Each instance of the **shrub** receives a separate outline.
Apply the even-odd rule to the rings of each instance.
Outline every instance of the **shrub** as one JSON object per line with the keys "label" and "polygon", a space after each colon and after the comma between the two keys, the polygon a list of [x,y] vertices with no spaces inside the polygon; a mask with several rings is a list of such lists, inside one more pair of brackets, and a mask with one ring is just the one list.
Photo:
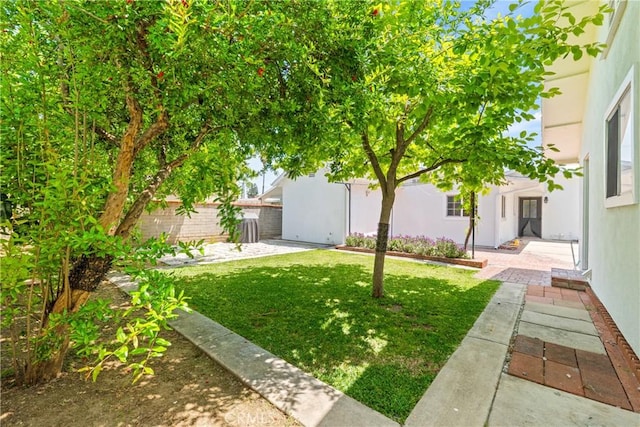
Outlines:
{"label": "shrub", "polygon": [[[433,240],[425,236],[396,236],[389,239],[388,246],[388,250],[398,252],[410,253],[427,256],[434,256],[452,258],[465,258],[467,256],[464,250],[452,240],[444,237]],[[346,245],[354,247],[360,247],[370,249],[375,249],[376,243],[376,236],[366,236],[361,233],[353,233],[345,238]]]}
{"label": "shrub", "polygon": [[462,257],[467,255],[464,250],[452,240],[443,237],[436,240],[434,247],[434,256],[438,256],[450,258],[457,258]]}

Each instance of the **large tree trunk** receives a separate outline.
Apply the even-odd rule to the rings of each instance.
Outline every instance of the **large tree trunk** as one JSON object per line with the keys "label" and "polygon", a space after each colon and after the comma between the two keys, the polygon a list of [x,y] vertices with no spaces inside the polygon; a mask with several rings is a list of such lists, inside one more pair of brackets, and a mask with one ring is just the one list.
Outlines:
{"label": "large tree trunk", "polygon": [[380,298],[384,296],[384,265],[388,242],[390,219],[395,197],[395,192],[393,188],[390,192],[386,189],[382,189],[382,204],[377,233],[374,264],[372,297],[376,298]]}
{"label": "large tree trunk", "polygon": [[[36,358],[29,358],[27,366],[25,368],[23,380],[25,384],[32,385],[42,382],[46,382],[56,378],[62,370],[63,363],[68,350],[70,342],[68,326],[63,324],[56,326],[54,331],[55,335],[62,337],[62,341],[49,358],[45,360],[39,360]],[[77,312],[87,300],[92,293],[87,290],[66,288],[64,292],[59,296],[49,314],[60,314],[64,312]]]}

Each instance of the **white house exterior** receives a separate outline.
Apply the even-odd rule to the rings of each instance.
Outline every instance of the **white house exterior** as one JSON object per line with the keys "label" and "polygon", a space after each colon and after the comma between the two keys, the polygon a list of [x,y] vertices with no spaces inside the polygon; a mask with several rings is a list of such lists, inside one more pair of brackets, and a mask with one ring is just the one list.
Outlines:
{"label": "white house exterior", "polygon": [[[342,244],[349,233],[375,234],[381,206],[381,194],[379,190],[371,187],[371,182],[363,179],[353,180],[346,183],[329,183],[324,170],[312,174],[292,180],[283,175],[274,182],[274,188],[266,193],[264,197],[272,197],[275,193],[282,198],[283,210],[282,235],[283,239],[329,244]],[[555,180],[565,187],[563,191],[546,192],[546,186],[515,174],[509,174],[509,184],[499,187],[493,187],[489,194],[478,197],[478,218],[475,233],[475,245],[494,247],[531,231],[537,232],[538,237],[549,239],[572,240],[578,238],[580,225],[578,218],[580,184],[578,179],[568,180],[562,177]],[[409,182],[398,188],[390,222],[390,235],[422,235],[432,238],[447,237],[461,244],[464,240],[470,220],[456,204],[457,191],[443,192],[432,185],[416,182]],[[528,220],[522,216],[531,216],[532,223],[537,220],[537,225],[533,229],[524,227]]]}
{"label": "white house exterior", "polygon": [[323,174],[315,174],[315,176],[303,176],[294,181],[282,176],[280,180],[281,184],[283,212],[282,223],[282,239],[329,244],[335,244],[342,243],[346,232],[346,201],[345,187],[340,184],[329,184]]}
{"label": "white house exterior", "polygon": [[[558,61],[550,68],[557,73],[545,84],[560,88],[562,95],[543,101],[543,142],[556,144],[561,151],[550,156],[565,162],[580,162],[584,168],[583,190],[581,194],[581,246],[582,269],[589,270],[591,288],[603,304],[636,354],[640,353],[640,182],[640,1],[608,1],[616,10],[603,25],[581,36],[581,42],[605,42],[609,47],[596,58],[584,58],[578,62],[567,60]],[[599,1],[575,2],[571,9],[576,15],[596,13]]]}

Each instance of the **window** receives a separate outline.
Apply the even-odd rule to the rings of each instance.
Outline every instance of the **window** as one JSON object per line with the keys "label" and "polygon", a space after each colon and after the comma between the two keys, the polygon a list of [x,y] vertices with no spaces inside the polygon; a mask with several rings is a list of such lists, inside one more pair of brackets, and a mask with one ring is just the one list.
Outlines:
{"label": "window", "polygon": [[504,196],[501,196],[501,218],[506,218],[506,196],[502,195]]}
{"label": "window", "polygon": [[447,195],[447,217],[464,217],[469,216],[468,212],[463,208],[463,201],[456,195]]}
{"label": "window", "polygon": [[526,199],[522,201],[522,219],[538,219],[538,200],[534,199]]}
{"label": "window", "polygon": [[614,39],[621,20],[626,7],[626,0],[609,0],[608,5],[612,10],[608,15],[608,27],[607,36],[605,42],[606,46],[602,52],[602,57],[605,58],[607,56]]}
{"label": "window", "polygon": [[606,144],[606,197],[607,201],[606,206],[610,207],[634,203],[634,177],[636,165],[634,165],[634,147],[633,134],[634,118],[632,96],[633,92],[632,78],[634,70],[632,69],[614,98],[614,102],[608,110],[605,126]]}
{"label": "window", "polygon": [[626,6],[626,1],[622,0],[609,0],[608,3],[609,8],[612,10],[609,15],[608,23],[609,27],[613,26],[616,20],[619,20]]}

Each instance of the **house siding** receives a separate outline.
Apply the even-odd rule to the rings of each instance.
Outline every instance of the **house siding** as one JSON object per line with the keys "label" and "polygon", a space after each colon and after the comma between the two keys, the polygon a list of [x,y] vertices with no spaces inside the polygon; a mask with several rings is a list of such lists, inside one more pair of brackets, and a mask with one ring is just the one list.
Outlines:
{"label": "house siding", "polygon": [[[326,171],[320,170],[312,177],[306,176],[293,180],[286,178],[281,181],[283,198],[283,217],[282,234],[284,239],[329,244],[341,244],[348,233],[376,234],[381,205],[381,191],[362,178],[347,184],[329,182],[325,175]],[[415,182],[398,187],[390,221],[390,234],[394,236],[405,235],[450,238],[461,245],[464,241],[469,224],[469,217],[448,217],[446,210],[446,197],[456,191],[443,192],[431,184]],[[543,197],[546,193],[543,185],[525,178],[518,178],[512,185],[501,187],[492,187],[490,193],[478,196],[478,217],[476,223],[475,244],[479,246],[494,247],[517,236],[518,196],[530,196]],[[548,205],[543,206],[543,238],[567,240],[578,238],[579,230],[579,206],[577,197],[580,187],[579,179],[567,180],[560,177],[555,180],[566,188],[551,194]],[[500,217],[500,196],[507,191],[507,214],[505,218]]]}
{"label": "house siding", "polygon": [[286,179],[283,183],[282,194],[283,199],[282,232],[283,239],[324,244],[343,244],[346,231],[347,188],[344,184],[329,183],[324,175],[324,172],[317,172],[314,177],[302,176],[295,180]]}
{"label": "house siding", "polygon": [[[639,93],[640,81],[640,25],[640,2],[629,1],[606,59],[597,58],[592,61],[590,71],[587,102],[583,121],[584,127],[582,139],[581,160],[589,159],[588,204],[583,207],[588,218],[588,264],[592,271],[591,287],[605,306],[636,354],[640,354],[640,208],[637,202],[631,205],[609,208],[605,208],[605,179],[606,175],[605,140],[605,130],[606,110],[614,100],[614,96],[631,68],[635,65],[635,88],[632,94],[634,117],[633,136],[635,171],[635,190],[640,189],[640,119],[640,97]],[[606,25],[601,27],[598,39],[604,42],[607,30]]]}

